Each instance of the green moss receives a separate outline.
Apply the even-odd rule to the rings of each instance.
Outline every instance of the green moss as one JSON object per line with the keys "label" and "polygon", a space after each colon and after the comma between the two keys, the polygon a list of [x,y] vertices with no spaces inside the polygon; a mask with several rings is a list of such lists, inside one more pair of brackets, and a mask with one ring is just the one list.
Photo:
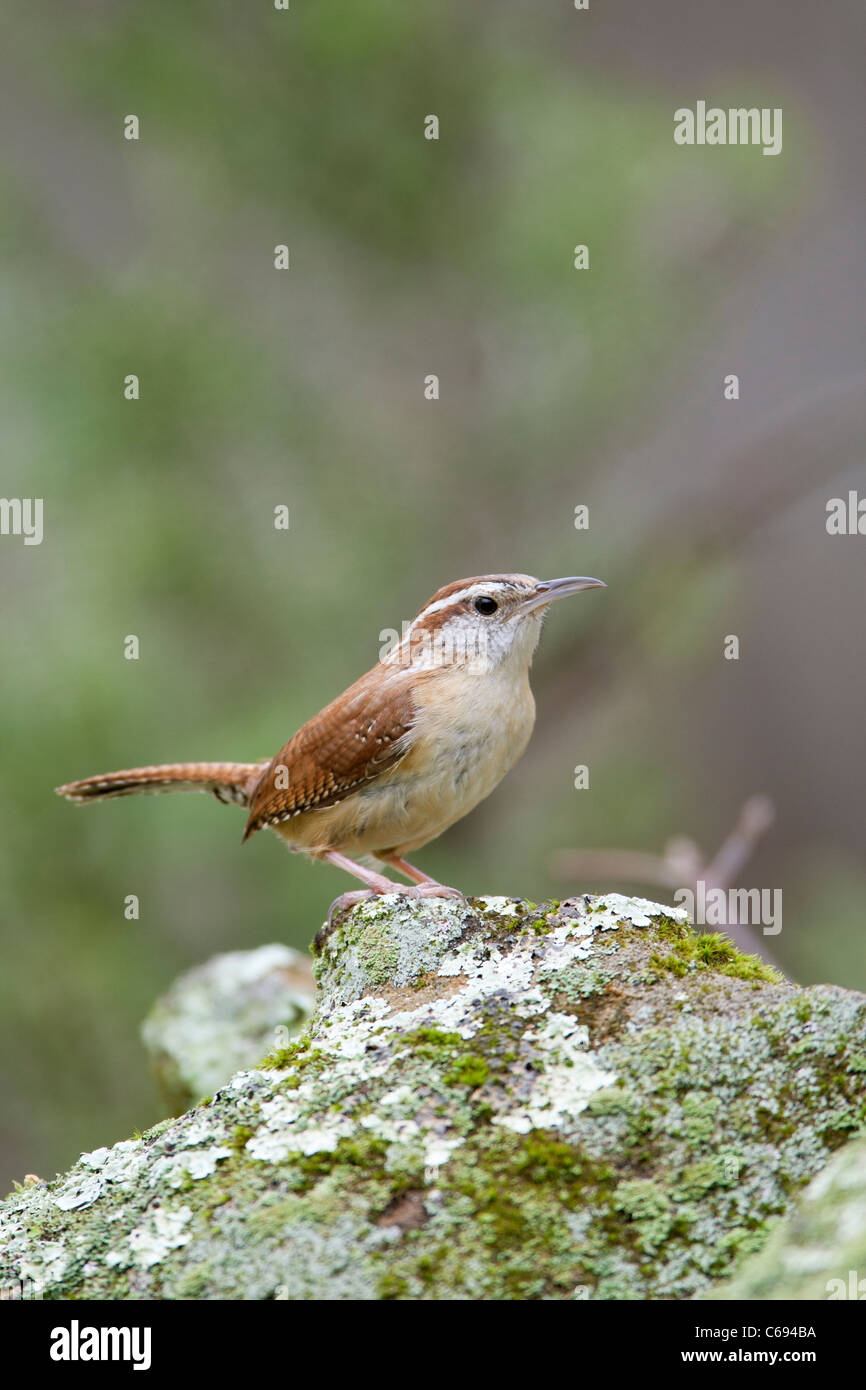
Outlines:
{"label": "green moss", "polygon": [[281,1070],[290,1073],[281,1083],[283,1089],[292,1090],[299,1088],[308,1071],[312,1073],[328,1066],[329,1056],[323,1049],[311,1047],[310,1038],[302,1038],[296,1042],[268,1054],[258,1067],[262,1070]]}
{"label": "green moss", "polygon": [[389,1271],[381,1275],[378,1281],[377,1288],[378,1295],[381,1300],[398,1300],[406,1297],[409,1292],[409,1285],[407,1279],[401,1275]]}
{"label": "green moss", "polygon": [[673,923],[679,934],[672,936],[670,929],[660,934],[673,941],[673,950],[667,954],[656,951],[650,957],[650,965],[660,973],[667,972],[680,977],[708,970],[746,981],[768,983],[782,983],[780,974],[756,956],[744,954],[730,941],[719,933],[695,933],[678,923]]}
{"label": "green moss", "polygon": [[465,1085],[473,1089],[482,1085],[490,1075],[490,1068],[483,1056],[467,1052],[460,1055],[454,1059],[448,1071],[443,1078],[447,1085]]}
{"label": "green moss", "polygon": [[281,1048],[273,1050],[266,1055],[259,1064],[259,1070],[286,1070],[294,1066],[300,1057],[311,1048],[311,1042],[308,1037],[304,1037]]}
{"label": "green moss", "polygon": [[500,1079],[517,1056],[516,1028],[513,1018],[492,1011],[485,1015],[469,1040],[464,1039],[460,1034],[427,1027],[416,1030],[406,1038],[416,1056],[439,1064],[443,1067],[442,1078],[444,1084],[451,1087],[462,1086],[475,1090],[491,1078]]}
{"label": "green moss", "polygon": [[558,1185],[564,1184],[569,1187],[581,1183],[583,1173],[580,1157],[573,1146],[553,1137],[547,1131],[533,1130],[520,1142],[514,1160],[514,1171],[535,1183],[547,1183],[552,1181]]}
{"label": "green moss", "polygon": [[230,1146],[237,1154],[245,1148],[248,1141],[255,1133],[255,1127],[247,1125],[237,1125],[232,1133],[230,1141]]}
{"label": "green moss", "polygon": [[342,1138],[333,1150],[319,1152],[309,1155],[299,1154],[291,1156],[290,1163],[310,1183],[316,1182],[323,1176],[342,1168],[368,1175],[372,1173],[381,1174],[388,1145],[378,1139],[354,1139]]}
{"label": "green moss", "polygon": [[423,1027],[408,1035],[405,1040],[418,1055],[433,1060],[440,1060],[443,1052],[450,1053],[453,1049],[462,1045],[464,1041],[461,1035],[455,1032],[447,1032],[431,1027]]}
{"label": "green moss", "polygon": [[433,1284],[447,1256],[447,1246],[441,1245],[429,1253],[419,1256],[415,1264],[415,1271],[424,1285],[428,1287]]}
{"label": "green moss", "polygon": [[[586,942],[587,956],[560,968],[547,940],[532,940],[530,919],[498,919],[494,949],[520,951],[535,962],[532,997],[506,987],[482,1006],[469,990],[459,1032],[433,1026],[435,1014],[416,1001],[422,1026],[405,1035],[389,1013],[360,1007],[357,1018],[322,1012],[308,1037],[270,1055],[271,1075],[219,1093],[207,1119],[231,1153],[212,1173],[168,1194],[168,1206],[189,1205],[191,1242],[165,1255],[157,1270],[126,1275],[99,1262],[134,1226],[149,1223],[153,1188],[110,1189],[91,1208],[65,1213],[51,1209],[52,1192],[16,1193],[13,1201],[28,1210],[27,1239],[35,1249],[61,1237],[72,1255],[58,1295],[76,1298],[82,1287],[100,1297],[270,1297],[282,1281],[293,1297],[376,1298],[571,1299],[587,1290],[593,1298],[691,1297],[729,1270],[738,1253],[764,1240],[768,1222],[864,1117],[866,1009],[844,991],[773,989],[756,1010],[752,995],[716,974],[744,960],[721,938],[698,938],[680,922],[611,929]],[[499,1123],[534,1083],[518,1057],[545,1071],[555,1088],[569,1082],[557,1044],[540,1038],[537,990],[552,1013],[572,1011],[604,1040],[598,1063],[618,1079],[563,1116],[562,1127],[519,1133]],[[263,1161],[250,1153],[249,1138],[267,1126],[279,1141],[282,1096],[304,1080],[289,1113],[304,1131],[327,1125],[335,1114],[353,1128],[332,1150]],[[676,1015],[666,989],[646,989],[647,960],[652,952],[675,960],[695,982],[689,1014]],[[152,1164],[182,1148],[186,1118],[146,1139]],[[375,1044],[355,1051],[356,1065],[333,1067],[337,1038],[355,1036]],[[439,1132],[459,1141],[435,1171],[427,1169],[430,1138]],[[357,924],[349,924],[347,953],[355,952]]]}
{"label": "green moss", "polygon": [[546,917],[539,917],[532,920],[527,927],[534,935],[539,937],[547,935],[553,930],[556,924],[552,922]]}
{"label": "green moss", "polygon": [[[690,924],[662,914],[652,918],[653,925],[652,930],[653,936],[668,942],[675,943],[691,938],[695,935],[694,930]],[[606,910],[605,904],[595,910]]]}

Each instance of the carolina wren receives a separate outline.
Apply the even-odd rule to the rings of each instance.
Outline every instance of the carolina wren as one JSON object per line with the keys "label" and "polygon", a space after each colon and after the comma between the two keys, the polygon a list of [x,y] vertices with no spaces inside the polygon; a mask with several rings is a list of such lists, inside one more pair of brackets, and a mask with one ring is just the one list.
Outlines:
{"label": "carolina wren", "polygon": [[[249,763],[192,763],[142,767],[91,777],[56,788],[59,794],[78,803],[139,793],[182,790],[206,792],[249,809],[243,840],[269,826],[294,850],[331,863],[359,878],[366,889],[340,895],[328,915],[372,894],[391,892],[463,897],[408,863],[404,857],[439,835],[484,800],[524,751],[534,725],[535,707],[528,674],[548,605],[558,598],[604,584],[596,578],[574,577],[543,581],[521,574],[501,574],[458,580],[438,590],[411,623],[401,639],[378,663],[297,732],[272,760]],[[415,885],[411,889],[356,861],[366,855],[406,876]]]}

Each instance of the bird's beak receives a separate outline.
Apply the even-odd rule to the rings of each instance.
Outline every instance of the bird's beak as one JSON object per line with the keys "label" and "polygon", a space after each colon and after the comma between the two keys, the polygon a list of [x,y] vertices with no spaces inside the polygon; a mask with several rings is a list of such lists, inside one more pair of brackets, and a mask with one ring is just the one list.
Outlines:
{"label": "bird's beak", "polygon": [[588,577],[566,577],[545,581],[539,581],[535,589],[521,604],[519,611],[524,614],[560,598],[594,587],[607,587],[602,580]]}

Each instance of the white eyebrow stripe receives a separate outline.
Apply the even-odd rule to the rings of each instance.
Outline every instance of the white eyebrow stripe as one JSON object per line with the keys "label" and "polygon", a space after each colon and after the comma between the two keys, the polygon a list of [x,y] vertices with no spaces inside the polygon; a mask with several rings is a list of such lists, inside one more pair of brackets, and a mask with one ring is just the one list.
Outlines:
{"label": "white eyebrow stripe", "polygon": [[433,613],[447,608],[457,604],[479,591],[479,585],[459,591],[440,601],[432,602],[422,609],[413,621],[413,625],[421,619]]}
{"label": "white eyebrow stripe", "polygon": [[430,603],[414,618],[397,644],[384,660],[384,664],[396,663],[407,650],[412,651],[412,639],[418,625],[430,615],[457,605],[465,599],[490,590],[490,582],[469,586],[450,595],[446,598]]}
{"label": "white eyebrow stripe", "polygon": [[412,626],[433,613],[450,607],[472,597],[490,593],[492,583],[488,582],[479,583],[453,593],[446,598],[428,604],[416,617],[413,621]]}

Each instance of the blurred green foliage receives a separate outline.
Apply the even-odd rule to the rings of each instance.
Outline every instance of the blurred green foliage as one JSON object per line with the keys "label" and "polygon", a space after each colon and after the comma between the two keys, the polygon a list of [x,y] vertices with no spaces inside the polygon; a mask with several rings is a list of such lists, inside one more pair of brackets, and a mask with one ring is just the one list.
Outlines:
{"label": "blurred green foliage", "polygon": [[[53,3],[21,12],[8,59],[22,82],[2,176],[4,494],[45,497],[45,543],[30,549],[3,543],[3,763],[0,832],[6,922],[0,996],[7,1176],[64,1167],[76,1154],[160,1118],[137,1037],[138,1020],[179,971],[216,952],[280,939],[304,948],[344,880],[332,869],[308,866],[264,834],[240,851],[243,816],[199,797],[133,800],[76,810],[51,795],[54,784],[113,767],[178,759],[262,758],[377,658],[380,628],[400,626],[442,582],[486,570],[608,574],[640,523],[640,495],[575,533],[573,505],[596,499],[614,441],[633,439],[653,416],[657,384],[724,289],[717,258],[733,240],[768,237],[784,206],[782,171],[742,150],[715,164],[696,151],[687,173],[670,136],[670,105],[655,91],[576,63],[570,17],[465,5],[412,6],[381,0],[290,9],[160,0],[142,7]],[[620,692],[578,730],[561,703],[557,723],[544,715],[553,694],[544,653],[578,653],[590,604],[617,600],[613,589],[556,614],[537,660],[535,685],[544,732],[522,765],[478,814],[422,855],[423,866],[472,892],[560,893],[547,867],[550,848],[574,843],[657,845],[701,814],[702,788],[648,740],[649,725]],[[677,640],[675,615],[667,632],[676,661],[653,696],[664,724],[695,645]],[[594,796],[574,795],[572,766],[592,763]],[[591,245],[591,272],[572,270],[575,243]],[[426,373],[441,374],[441,402],[423,400]],[[137,113],[141,141],[123,142],[123,116]],[[291,271],[273,270],[273,247],[290,245]],[[440,115],[440,141],[422,139],[426,113]],[[124,401],[123,377],[138,373],[142,399]],[[139,635],[141,660],[123,660],[123,638]],[[274,530],[273,508],[290,506],[291,530]],[[123,919],[128,893],[140,896],[141,920]],[[692,232],[708,198],[717,219]]]}

